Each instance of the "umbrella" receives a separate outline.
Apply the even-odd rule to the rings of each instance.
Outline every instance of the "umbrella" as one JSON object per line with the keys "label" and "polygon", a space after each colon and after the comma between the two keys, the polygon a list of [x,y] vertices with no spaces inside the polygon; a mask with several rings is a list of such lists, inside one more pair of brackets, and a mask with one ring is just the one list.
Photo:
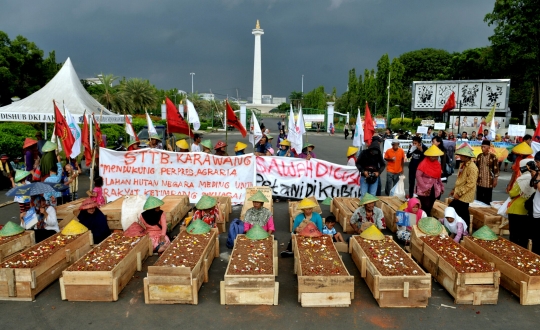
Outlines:
{"label": "umbrella", "polygon": [[54,188],[47,184],[39,182],[28,184],[10,189],[6,194],[8,196],[31,196],[38,195],[50,192],[55,192]]}
{"label": "umbrella", "polygon": [[44,182],[43,183],[52,187],[55,191],[62,192],[70,188],[69,187],[69,186],[62,183]]}

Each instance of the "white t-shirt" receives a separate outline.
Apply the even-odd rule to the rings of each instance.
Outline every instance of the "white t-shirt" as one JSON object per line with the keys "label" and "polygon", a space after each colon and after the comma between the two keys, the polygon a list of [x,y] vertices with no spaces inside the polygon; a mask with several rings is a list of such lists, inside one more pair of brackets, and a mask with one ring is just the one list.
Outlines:
{"label": "white t-shirt", "polygon": [[540,218],[540,191],[536,190],[536,192],[533,199],[533,217],[536,218]]}
{"label": "white t-shirt", "polygon": [[192,143],[191,148],[191,152],[200,152],[202,151],[200,147],[200,145],[196,145],[195,143]]}

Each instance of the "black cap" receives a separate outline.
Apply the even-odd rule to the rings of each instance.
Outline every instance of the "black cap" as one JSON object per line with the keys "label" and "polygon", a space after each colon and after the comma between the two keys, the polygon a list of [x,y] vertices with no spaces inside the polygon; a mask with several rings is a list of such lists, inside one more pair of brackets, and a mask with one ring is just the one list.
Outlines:
{"label": "black cap", "polygon": [[491,146],[491,142],[488,140],[483,140],[482,142],[482,146],[483,145]]}
{"label": "black cap", "polygon": [[195,133],[193,138],[195,139],[200,138],[204,137],[203,136],[203,135],[199,133]]}

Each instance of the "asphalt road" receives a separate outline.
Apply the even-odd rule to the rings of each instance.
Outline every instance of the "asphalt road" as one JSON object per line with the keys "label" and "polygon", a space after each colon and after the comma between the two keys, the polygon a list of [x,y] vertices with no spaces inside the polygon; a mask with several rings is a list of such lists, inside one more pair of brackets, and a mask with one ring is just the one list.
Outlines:
{"label": "asphalt road", "polygon": [[[280,285],[278,306],[221,306],[219,296],[219,283],[223,278],[227,264],[225,258],[231,250],[225,247],[226,235],[222,234],[220,238],[220,251],[223,257],[215,259],[210,269],[209,282],[204,284],[199,292],[199,305],[144,305],[143,283],[147,268],[158,259],[155,255],[144,262],[143,270],[137,273],[121,293],[117,302],[110,303],[98,302],[90,303],[61,301],[58,280],[39,294],[34,302],[0,301],[0,318],[3,329],[70,329],[151,328],[162,329],[182,326],[197,329],[329,329],[333,328],[392,329],[440,329],[447,328],[478,329],[488,328],[495,329],[536,329],[540,310],[540,306],[521,306],[517,298],[500,286],[498,305],[481,306],[463,305],[454,305],[452,297],[436,282],[432,281],[432,294],[427,308],[399,309],[379,308],[369,289],[360,275],[349,254],[342,254],[346,266],[351,275],[355,276],[355,295],[350,308],[302,308],[297,301],[297,281],[293,271],[293,259],[280,259],[278,281]],[[332,137],[325,134],[309,133],[308,139],[316,146],[315,150],[319,158],[340,164],[346,164],[345,151],[352,141],[337,135]],[[276,228],[276,237],[280,243],[279,251],[283,249],[290,236],[288,232],[289,224],[287,202],[279,202],[274,205]],[[18,216],[18,204],[12,204],[1,208],[0,224]],[[509,172],[502,172],[499,185],[494,194],[495,201],[506,199],[503,189],[511,176]],[[230,133],[227,138],[231,155],[234,143],[242,138],[238,133]],[[265,117],[264,121],[274,134],[277,129],[277,121]],[[88,178],[83,176],[80,180],[80,197],[88,188]],[[224,135],[215,133],[207,136],[215,144],[218,139],[225,139]],[[446,186],[446,196],[455,183],[455,174]],[[234,206],[232,218],[238,217],[242,207]],[[322,206],[323,217],[330,215],[329,206]],[[0,197],[0,203],[10,200],[3,192]]]}

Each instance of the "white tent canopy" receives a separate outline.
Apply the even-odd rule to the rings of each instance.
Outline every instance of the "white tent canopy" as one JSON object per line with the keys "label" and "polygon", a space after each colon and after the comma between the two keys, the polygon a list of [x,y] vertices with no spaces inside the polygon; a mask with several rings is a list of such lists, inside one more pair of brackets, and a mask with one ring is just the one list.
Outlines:
{"label": "white tent canopy", "polygon": [[41,89],[27,97],[21,100],[0,108],[0,121],[33,122],[54,123],[54,114],[53,99],[62,113],[63,111],[63,104],[82,124],[82,117],[85,110],[88,115],[94,113],[97,121],[103,108],[103,116],[100,122],[107,123],[124,123],[124,116],[120,115],[116,115],[108,110],[90,95],[82,85],[69,57],[57,74]]}

